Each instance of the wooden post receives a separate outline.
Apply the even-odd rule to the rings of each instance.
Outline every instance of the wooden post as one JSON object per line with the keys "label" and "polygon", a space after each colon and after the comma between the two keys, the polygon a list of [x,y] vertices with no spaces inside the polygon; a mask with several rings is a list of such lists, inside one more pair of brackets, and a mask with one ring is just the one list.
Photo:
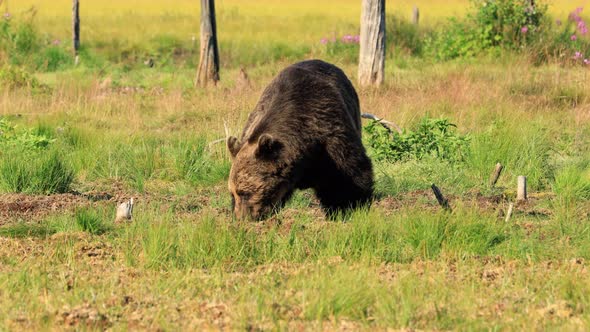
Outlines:
{"label": "wooden post", "polygon": [[527,200],[527,185],[526,176],[518,176],[517,198],[517,201],[522,201]]}
{"label": "wooden post", "polygon": [[445,198],[439,188],[434,184],[432,184],[431,188],[434,193],[437,200],[440,206],[445,210],[450,212],[451,210],[448,200],[448,199]]}
{"label": "wooden post", "polygon": [[379,85],[383,82],[384,76],[385,50],[385,0],[362,0],[360,42],[360,49],[358,74],[359,84],[362,86]]}
{"label": "wooden post", "polygon": [[206,86],[209,81],[212,81],[215,85],[219,80],[219,60],[218,47],[216,33],[216,24],[214,0],[201,0],[201,12],[200,35],[200,58],[195,85]]}
{"label": "wooden post", "polygon": [[131,220],[132,218],[133,209],[134,205],[134,200],[132,197],[129,201],[121,203],[117,208],[116,211],[116,215],[115,222],[118,223],[127,220]]}
{"label": "wooden post", "polygon": [[497,163],[493,172],[490,178],[490,187],[493,188],[497,182],[500,176],[503,169],[503,165],[501,163]]}
{"label": "wooden post", "polygon": [[412,16],[412,22],[414,25],[418,25],[419,23],[419,16],[420,16],[419,12],[419,8],[416,6],[413,7]]}
{"label": "wooden post", "polygon": [[506,214],[505,221],[506,222],[508,222],[510,219],[513,212],[514,204],[512,203],[510,203]]}
{"label": "wooden post", "polygon": [[73,49],[73,53],[76,65],[78,64],[79,58],[79,53],[78,55],[80,44],[80,29],[79,6],[79,0],[73,0],[72,17]]}

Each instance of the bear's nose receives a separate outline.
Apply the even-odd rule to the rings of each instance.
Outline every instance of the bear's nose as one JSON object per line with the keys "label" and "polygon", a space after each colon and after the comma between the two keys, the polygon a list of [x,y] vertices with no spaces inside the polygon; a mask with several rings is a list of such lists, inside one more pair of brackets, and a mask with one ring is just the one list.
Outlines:
{"label": "bear's nose", "polygon": [[245,204],[241,204],[238,206],[236,206],[235,213],[236,217],[241,220],[247,220],[254,219],[252,213],[252,208]]}

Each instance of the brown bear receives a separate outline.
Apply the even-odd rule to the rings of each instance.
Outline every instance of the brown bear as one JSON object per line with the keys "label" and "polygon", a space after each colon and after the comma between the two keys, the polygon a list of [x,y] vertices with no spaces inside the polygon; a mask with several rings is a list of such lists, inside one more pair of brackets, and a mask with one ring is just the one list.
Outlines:
{"label": "brown bear", "polygon": [[265,89],[253,112],[250,114],[240,139],[230,136],[226,142],[233,161],[229,178],[229,188],[232,198],[233,211],[238,218],[262,219],[283,206],[296,189],[313,188],[325,212],[330,216],[369,203],[373,193],[373,178],[372,165],[361,142],[361,123],[358,97],[353,86],[342,70],[331,64],[318,60],[310,60],[294,64],[282,70]]}

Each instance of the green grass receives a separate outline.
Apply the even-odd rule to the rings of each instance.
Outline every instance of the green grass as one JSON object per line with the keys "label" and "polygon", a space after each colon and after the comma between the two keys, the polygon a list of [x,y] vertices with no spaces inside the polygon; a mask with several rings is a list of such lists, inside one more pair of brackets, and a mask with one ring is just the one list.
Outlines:
{"label": "green grass", "polygon": [[3,158],[0,164],[0,186],[5,192],[48,194],[68,192],[74,179],[75,175],[59,153],[55,151],[41,152],[26,150],[22,151],[17,150],[3,153]]}
{"label": "green grass", "polygon": [[[325,219],[311,191],[297,192],[281,213],[259,223],[239,222],[232,217],[226,181],[231,163],[223,141],[227,131],[237,136],[267,83],[285,66],[300,59],[318,57],[337,63],[356,84],[356,45],[322,46],[319,39],[358,31],[359,1],[217,2],[222,60],[221,80],[216,88],[196,89],[192,86],[198,53],[190,38],[198,29],[198,2],[182,1],[164,10],[162,3],[102,1],[84,3],[82,63],[74,68],[62,55],[68,52],[70,2],[39,3],[27,0],[9,4],[16,21],[27,5],[38,4],[37,22],[43,42],[61,39],[62,44],[28,59],[40,72],[5,70],[0,98],[0,272],[0,330],[128,330],[338,330],[420,329],[424,330],[587,330],[590,325],[587,266],[590,255],[590,124],[588,95],[583,88],[588,71],[581,67],[531,63],[527,56],[509,51],[440,63],[421,55],[420,34],[434,29],[448,16],[465,14],[465,1],[435,2],[417,1],[423,15],[419,29],[406,22],[413,4],[405,0],[388,5],[390,33],[385,85],[378,89],[357,88],[362,110],[392,121],[405,129],[414,128],[424,118],[445,118],[457,125],[456,133],[471,137],[464,158],[450,161],[429,155],[393,162],[374,160],[377,198],[371,207],[331,221]],[[510,221],[505,221],[506,209],[514,200],[517,175],[528,176],[530,201],[516,205]],[[133,221],[114,223],[116,205],[134,196]],[[452,212],[441,211],[429,189],[434,182],[450,200]],[[495,189],[489,188],[488,179],[497,161],[506,166]],[[549,9],[562,16],[579,4],[566,1]],[[251,85],[241,88],[236,82],[241,65],[248,73]],[[157,60],[154,69],[142,65],[147,56]]]}

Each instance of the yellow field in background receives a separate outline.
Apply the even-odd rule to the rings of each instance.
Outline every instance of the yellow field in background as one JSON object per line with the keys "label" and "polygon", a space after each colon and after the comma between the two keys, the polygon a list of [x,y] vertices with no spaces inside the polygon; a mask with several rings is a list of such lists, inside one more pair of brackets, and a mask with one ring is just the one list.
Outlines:
{"label": "yellow field in background", "polygon": [[[305,43],[317,41],[324,36],[334,34],[355,33],[358,29],[361,0],[216,0],[220,41],[229,42],[233,40],[247,41],[280,40],[289,43]],[[177,0],[173,1],[153,0],[81,0],[82,38],[88,40],[106,40],[119,39],[127,42],[138,43],[162,35],[168,35],[187,41],[198,34],[199,0]],[[71,0],[5,0],[0,9],[4,12],[6,4],[13,15],[18,15],[34,5],[37,11],[37,21],[41,29],[51,35],[60,38],[69,38],[70,30]],[[409,17],[414,4],[420,8],[422,24],[435,24],[449,16],[464,15],[470,4],[469,0],[393,0],[387,2],[387,12]],[[557,17],[566,18],[568,12],[577,7],[589,5],[590,0],[555,0],[550,3],[550,12]]]}

